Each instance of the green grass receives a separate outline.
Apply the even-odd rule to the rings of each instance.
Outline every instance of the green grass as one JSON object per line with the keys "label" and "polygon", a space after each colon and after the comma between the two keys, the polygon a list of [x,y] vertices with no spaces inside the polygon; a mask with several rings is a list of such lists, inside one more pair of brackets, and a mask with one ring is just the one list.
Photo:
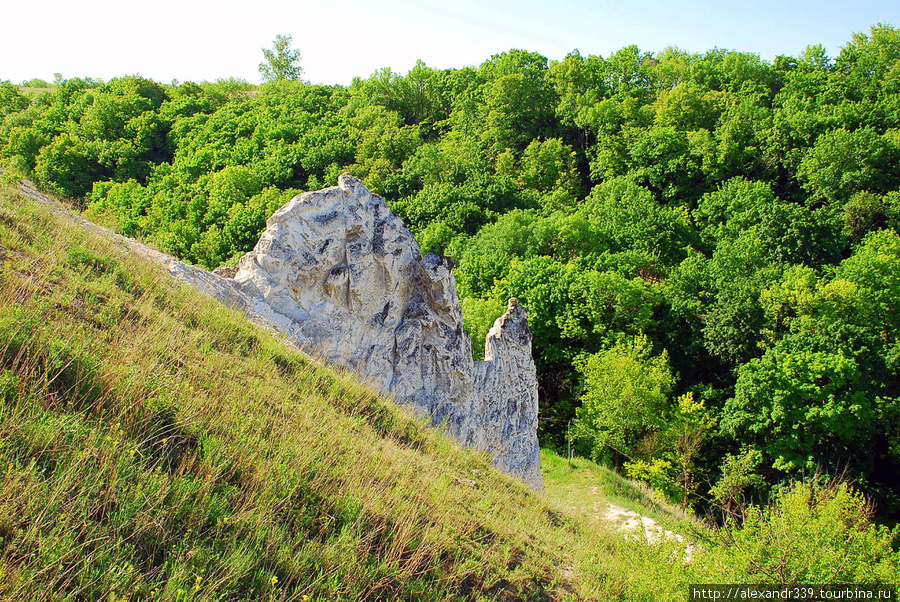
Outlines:
{"label": "green grass", "polygon": [[605,467],[583,458],[573,457],[571,464],[564,458],[549,450],[542,450],[541,459],[542,473],[546,490],[546,500],[568,514],[587,521],[603,523],[601,517],[610,503],[652,518],[669,529],[685,531],[689,528],[690,518],[680,507],[670,503],[662,496],[641,482],[626,478]]}
{"label": "green grass", "polygon": [[[699,530],[705,547],[689,565],[669,543],[652,546],[623,538],[589,516],[598,495],[668,522],[678,515],[633,484],[580,459],[573,470],[558,456],[543,454],[548,493],[542,497],[492,468],[484,455],[463,448],[341,373],[320,367],[220,304],[172,281],[161,269],[31,202],[12,188],[0,188],[0,600],[165,600],[685,600],[688,583],[741,582],[781,545],[747,535],[744,547]],[[889,540],[865,522],[840,519],[837,526],[869,535],[852,560],[862,567],[893,566]],[[880,567],[874,578],[896,574]]]}

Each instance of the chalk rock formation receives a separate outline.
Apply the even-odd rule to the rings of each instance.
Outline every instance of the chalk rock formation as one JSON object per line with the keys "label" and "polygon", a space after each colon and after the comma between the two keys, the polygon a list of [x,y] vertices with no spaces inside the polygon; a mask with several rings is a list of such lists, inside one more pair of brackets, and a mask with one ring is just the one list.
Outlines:
{"label": "chalk rock formation", "polygon": [[462,328],[462,316],[450,259],[433,253],[423,257],[414,237],[380,197],[371,193],[359,180],[346,173],[339,178],[339,186],[297,196],[271,216],[256,248],[241,259],[234,281],[255,311],[309,353],[354,371],[387,395],[429,417],[433,424],[445,424],[460,441],[487,451],[501,469],[524,479],[532,488],[541,488],[537,436],[537,386],[526,310],[511,299],[508,312],[498,319],[487,337],[485,362],[472,362],[470,338]]}
{"label": "chalk rock formation", "polygon": [[475,389],[478,394],[476,437],[473,444],[491,454],[498,466],[518,466],[527,475],[535,475],[540,484],[540,456],[536,436],[538,401],[536,371],[531,352],[532,335],[527,321],[527,311],[512,297],[506,313],[497,319],[486,337],[484,361],[474,362]]}

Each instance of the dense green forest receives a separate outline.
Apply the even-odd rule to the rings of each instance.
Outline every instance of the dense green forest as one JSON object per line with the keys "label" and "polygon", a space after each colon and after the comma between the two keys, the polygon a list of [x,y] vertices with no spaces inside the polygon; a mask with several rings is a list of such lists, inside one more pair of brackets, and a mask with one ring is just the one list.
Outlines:
{"label": "dense green forest", "polygon": [[9,175],[30,177],[46,189],[73,199],[89,216],[205,268],[233,263],[254,244],[268,216],[297,192],[331,185],[348,170],[387,200],[427,250],[452,255],[468,328],[477,342],[513,295],[529,309],[539,374],[542,443],[560,449],[570,436],[580,452],[643,479],[686,505],[729,515],[792,480],[847,478],[870,496],[884,520],[900,518],[900,239],[900,30],[886,24],[854,35],[834,59],[820,45],[768,62],[753,54],[715,49],[698,55],[671,48],[651,54],[631,45],[607,57],[571,53],[559,62],[519,49],[496,55],[477,67],[437,70],[420,63],[405,75],[383,70],[348,87],[315,85],[280,78],[257,88],[239,80],[165,85],[137,76],[102,82],[73,78],[40,92],[0,83],[0,157]]}

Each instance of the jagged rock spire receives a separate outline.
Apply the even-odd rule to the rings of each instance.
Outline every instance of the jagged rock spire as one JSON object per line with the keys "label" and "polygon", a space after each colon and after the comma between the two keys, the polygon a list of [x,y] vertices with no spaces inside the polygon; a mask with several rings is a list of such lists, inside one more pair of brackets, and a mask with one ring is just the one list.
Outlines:
{"label": "jagged rock spire", "polygon": [[275,316],[274,325],[304,349],[330,363],[349,368],[387,395],[429,417],[433,424],[445,424],[461,442],[487,450],[500,468],[523,479],[532,487],[541,488],[537,436],[537,386],[526,310],[512,299],[507,312],[497,320],[486,340],[486,362],[472,362],[470,339],[462,327],[462,315],[450,259],[433,253],[423,257],[414,237],[380,197],[371,193],[361,181],[346,172],[338,178],[338,186],[297,196],[273,214],[255,249],[241,259],[235,281],[246,295],[263,300]]}

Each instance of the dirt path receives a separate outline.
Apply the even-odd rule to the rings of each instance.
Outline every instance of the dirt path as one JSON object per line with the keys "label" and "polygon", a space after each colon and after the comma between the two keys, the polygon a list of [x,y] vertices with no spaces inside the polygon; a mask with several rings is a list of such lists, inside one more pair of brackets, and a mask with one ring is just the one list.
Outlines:
{"label": "dirt path", "polygon": [[684,545],[684,562],[690,562],[694,554],[694,545],[683,536],[670,530],[665,529],[655,520],[607,501],[607,509],[600,514],[600,520],[616,528],[616,530],[624,533],[626,537],[643,538],[646,542],[653,544],[663,541],[673,541]]}

